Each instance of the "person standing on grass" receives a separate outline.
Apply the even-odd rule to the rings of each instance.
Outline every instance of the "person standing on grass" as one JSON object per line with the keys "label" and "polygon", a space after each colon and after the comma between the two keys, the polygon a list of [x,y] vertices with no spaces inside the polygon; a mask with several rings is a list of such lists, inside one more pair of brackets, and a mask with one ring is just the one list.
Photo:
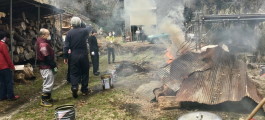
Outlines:
{"label": "person standing on grass", "polygon": [[111,63],[110,58],[111,54],[112,56],[112,63],[116,62],[115,61],[115,53],[114,44],[115,40],[114,42],[115,39],[111,32],[109,32],[109,36],[106,37],[107,43],[108,58],[108,64],[110,64]]}
{"label": "person standing on grass", "polygon": [[12,72],[11,70],[15,70],[14,66],[8,52],[8,48],[6,44],[7,36],[6,32],[2,31],[0,31],[0,101],[5,100],[15,100],[19,98],[19,96],[14,95],[13,85],[13,81]]}
{"label": "person standing on grass", "polygon": [[97,38],[96,39],[97,32],[96,30],[92,30],[92,34],[91,32],[92,35],[88,38],[90,50],[90,52],[93,68],[93,74],[97,76],[101,73],[99,71],[98,73],[99,67],[99,49],[98,45]]}
{"label": "person standing on grass", "polygon": [[[89,36],[90,31],[91,33],[91,28],[89,27],[82,28],[81,24],[82,22],[80,18],[78,17],[72,17],[70,22],[72,27],[73,27],[67,34],[66,39],[64,45],[64,63],[69,65],[68,60],[68,58],[71,62],[70,63],[70,79],[72,87],[71,86],[72,96],[75,98],[79,97],[78,96],[78,84],[81,83],[81,89],[82,95],[87,95],[89,91],[88,92],[89,70],[88,50],[87,47],[87,39]],[[70,57],[68,52],[70,48],[71,51],[70,54]]]}
{"label": "person standing on grass", "polygon": [[49,107],[53,106],[53,100],[51,97],[51,93],[53,88],[54,82],[54,75],[57,71],[57,66],[55,60],[54,62],[54,57],[55,57],[53,48],[51,46],[50,39],[51,41],[51,36],[49,30],[47,29],[42,28],[41,30],[40,28],[39,36],[37,39],[37,58],[39,65],[40,72],[43,79],[44,79],[43,84],[41,99],[41,101],[40,105],[45,107]]}

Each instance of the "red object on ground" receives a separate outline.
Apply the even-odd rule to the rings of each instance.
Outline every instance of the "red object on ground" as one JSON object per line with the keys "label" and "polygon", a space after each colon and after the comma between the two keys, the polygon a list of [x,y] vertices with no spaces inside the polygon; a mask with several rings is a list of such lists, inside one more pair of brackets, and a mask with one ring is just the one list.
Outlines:
{"label": "red object on ground", "polygon": [[9,99],[11,101],[16,100],[20,98],[21,97],[17,95],[16,94],[13,98]]}

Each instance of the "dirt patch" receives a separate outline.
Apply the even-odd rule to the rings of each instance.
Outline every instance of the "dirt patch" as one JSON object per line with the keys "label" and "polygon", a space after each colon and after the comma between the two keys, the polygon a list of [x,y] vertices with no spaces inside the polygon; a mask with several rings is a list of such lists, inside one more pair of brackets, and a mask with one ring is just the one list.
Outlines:
{"label": "dirt patch", "polygon": [[126,61],[121,61],[123,62],[120,62],[116,69],[116,72],[117,76],[124,77],[126,77],[135,73],[145,73],[149,71],[148,66],[149,66],[149,62],[146,62],[138,63]]}

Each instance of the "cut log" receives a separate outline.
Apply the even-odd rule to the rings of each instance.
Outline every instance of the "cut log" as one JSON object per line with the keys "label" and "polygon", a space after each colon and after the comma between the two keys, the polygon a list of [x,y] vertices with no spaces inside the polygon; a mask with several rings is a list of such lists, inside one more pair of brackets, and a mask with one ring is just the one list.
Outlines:
{"label": "cut log", "polygon": [[25,61],[25,57],[24,54],[18,54],[19,58],[20,63],[21,62]]}
{"label": "cut log", "polygon": [[13,53],[17,50],[16,49],[15,45],[10,46],[12,47],[12,51]]}
{"label": "cut log", "polygon": [[26,59],[26,60],[30,60],[32,58],[31,54],[27,51],[26,52],[25,50],[24,55]]}
{"label": "cut log", "polygon": [[17,46],[16,49],[16,53],[19,54],[23,54],[24,52],[24,48],[21,46]]}
{"label": "cut log", "polygon": [[26,46],[26,43],[24,42],[18,42],[17,41],[16,46]]}
{"label": "cut log", "polygon": [[[14,32],[14,39],[18,41],[22,42],[26,41],[25,38],[24,38],[16,32]],[[23,33],[23,31],[20,32]]]}
{"label": "cut log", "polygon": [[[17,74],[21,74],[17,76],[16,75],[17,78],[15,79],[21,80],[23,77],[24,81],[25,79],[28,80],[32,80],[36,78],[33,72],[33,68],[32,65],[28,64],[26,65],[15,65],[15,69]],[[21,75],[22,72],[23,76]]]}
{"label": "cut log", "polygon": [[21,22],[21,26],[24,31],[25,29],[26,31],[27,27],[25,22]]}
{"label": "cut log", "polygon": [[19,56],[16,54],[14,54],[13,57],[13,61],[14,63],[18,63],[19,61]]}
{"label": "cut log", "polygon": [[23,10],[22,15],[23,20],[26,20],[26,16],[24,11]]}
{"label": "cut log", "polygon": [[[12,44],[12,51],[14,55],[14,59],[13,61],[15,64],[21,62],[27,61],[28,60],[35,59],[35,53],[34,46],[36,42],[36,38],[38,37],[39,27],[38,29],[39,24],[42,27],[49,29],[49,30],[52,34],[54,41],[52,41],[53,45],[56,50],[55,52],[57,53],[61,53],[62,51],[62,42],[58,41],[60,35],[55,26],[55,18],[50,17],[46,19],[42,19],[40,23],[35,19],[34,20],[30,14],[26,14],[23,12],[21,17],[13,20],[14,31],[13,36],[14,41]],[[0,29],[5,30],[3,31],[9,32],[9,25],[4,23],[0,25]]]}
{"label": "cut log", "polygon": [[38,37],[37,36],[34,30],[29,30],[29,32],[32,38],[34,37]]}
{"label": "cut log", "polygon": [[36,78],[33,72],[33,68],[32,65],[28,64],[27,65],[26,64],[24,68],[25,78],[28,80],[32,80]]}
{"label": "cut log", "polygon": [[8,29],[6,25],[0,25],[0,29],[4,31],[8,31]]}
{"label": "cut log", "polygon": [[21,73],[17,73],[16,76],[16,80],[20,80],[25,81],[25,74]]}

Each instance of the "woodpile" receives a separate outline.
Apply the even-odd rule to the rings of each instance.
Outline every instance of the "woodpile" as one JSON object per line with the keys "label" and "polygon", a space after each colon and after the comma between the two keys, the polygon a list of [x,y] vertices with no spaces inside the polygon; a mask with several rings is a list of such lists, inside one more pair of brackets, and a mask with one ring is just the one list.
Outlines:
{"label": "woodpile", "polygon": [[26,64],[28,65],[15,65],[15,74],[14,72],[15,76],[14,74],[15,78],[15,81],[21,83],[27,83],[27,80],[32,80],[36,78],[33,72],[33,68],[31,64]]}
{"label": "woodpile", "polygon": [[[14,19],[13,22],[13,36],[14,42],[13,40],[11,48],[12,46],[13,57],[13,61],[15,64],[18,63],[22,63],[30,60],[35,59],[35,43],[38,36],[39,29],[42,28],[46,28],[50,30],[52,38],[52,44],[58,54],[61,55],[62,53],[62,42],[60,38],[60,33],[56,30],[55,23],[55,17],[51,16],[44,19],[41,19],[40,24],[38,24],[38,20],[35,19],[37,18],[30,18],[30,14],[28,19],[24,12],[22,12],[22,17],[18,19]],[[0,24],[0,29],[1,29],[9,33],[10,29],[8,24]]]}

